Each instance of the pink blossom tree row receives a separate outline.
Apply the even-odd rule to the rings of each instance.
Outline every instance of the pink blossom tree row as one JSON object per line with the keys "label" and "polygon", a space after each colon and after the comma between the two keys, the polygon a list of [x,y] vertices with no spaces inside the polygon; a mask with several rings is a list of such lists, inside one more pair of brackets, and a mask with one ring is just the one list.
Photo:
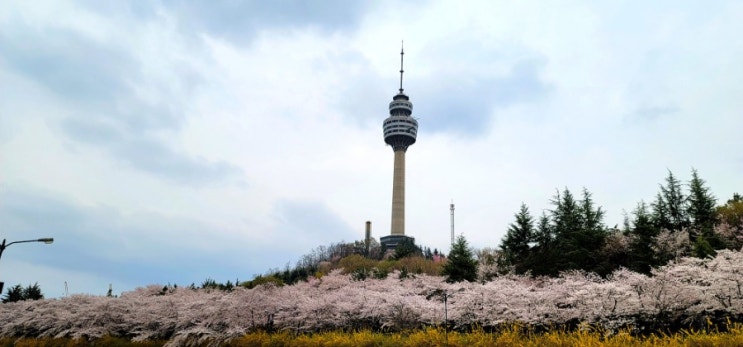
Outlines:
{"label": "pink blossom tree row", "polygon": [[485,282],[446,283],[443,277],[422,275],[402,280],[393,275],[385,279],[353,280],[350,275],[335,271],[319,279],[315,278],[289,286],[261,285],[252,289],[238,288],[230,292],[184,288],[170,288],[164,292],[162,286],[154,285],[128,292],[117,298],[99,296],[75,295],[65,298],[0,304],[0,337],[69,337],[92,338],[109,335],[141,340],[152,339],[169,339],[172,346],[207,340],[222,341],[256,330],[307,332],[334,329],[350,330],[364,328],[387,331],[444,324],[445,310],[443,295],[447,296],[446,307],[449,327],[457,329],[476,325],[487,327],[512,322],[543,326],[580,322],[599,325],[609,329],[637,325],[640,320],[691,322],[713,316],[743,317],[743,252],[722,250],[713,259],[681,258],[675,262],[655,270],[648,276],[621,269],[604,279],[592,274],[578,271],[569,272],[555,278],[510,275],[497,277]]}

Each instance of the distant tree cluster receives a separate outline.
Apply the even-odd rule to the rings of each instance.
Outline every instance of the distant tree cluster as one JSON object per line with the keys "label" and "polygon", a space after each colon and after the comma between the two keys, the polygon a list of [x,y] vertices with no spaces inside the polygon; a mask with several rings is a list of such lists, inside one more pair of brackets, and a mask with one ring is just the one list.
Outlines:
{"label": "distant tree cluster", "polygon": [[500,247],[502,252],[498,265],[503,269],[510,269],[519,274],[530,272],[534,275],[545,275],[556,276],[560,271],[581,270],[606,274],[601,253],[609,231],[602,221],[604,213],[600,207],[595,207],[590,193],[584,188],[581,200],[577,200],[567,188],[555,195],[551,201],[555,208],[548,213],[543,213],[536,224],[526,205],[522,204],[516,216],[516,221],[510,225]]}
{"label": "distant tree cluster", "polygon": [[349,242],[334,243],[327,246],[318,246],[309,253],[301,257],[293,268],[288,263],[283,270],[273,269],[262,275],[255,276],[253,280],[242,282],[237,282],[237,285],[247,288],[252,288],[261,284],[270,283],[277,286],[290,285],[313,278],[321,278],[333,270],[339,268],[350,274],[355,278],[361,280],[369,278],[385,278],[392,271],[399,270],[403,272],[404,276],[425,273],[430,274],[440,274],[440,266],[432,263],[434,258],[444,258],[437,249],[417,245],[412,239],[408,238],[399,243],[391,253],[385,255],[380,244],[373,237],[367,246],[364,240]]}
{"label": "distant tree cluster", "polygon": [[[603,223],[604,212],[594,201],[590,192],[584,188],[578,198],[567,188],[556,193],[550,201],[553,208],[536,217],[531,214],[527,205],[523,203],[497,249],[472,250],[462,235],[457,239],[440,272],[449,282],[472,281],[488,281],[501,274],[512,273],[554,277],[565,271],[588,271],[605,277],[621,267],[649,275],[652,269],[684,256],[712,257],[721,249],[740,249],[743,245],[743,199],[737,194],[723,206],[716,206],[716,199],[694,168],[687,185],[683,185],[670,170],[653,203],[639,202],[631,214],[626,216],[623,228],[609,228]],[[385,255],[380,244],[373,240],[369,245],[362,241],[321,246],[304,256],[293,269],[288,266],[282,271],[275,270],[240,285],[250,288],[268,281],[277,285],[292,284],[314,277],[318,278],[335,268],[353,268],[349,272],[354,279],[385,278],[391,269],[398,269],[405,277],[411,269],[379,262]],[[442,258],[438,251],[416,245],[412,239],[405,239],[391,254],[391,260],[423,257],[429,261]],[[414,271],[428,273],[432,267],[418,265]]]}
{"label": "distant tree cluster", "polygon": [[239,283],[239,285],[247,288],[251,288],[261,284],[270,282],[276,285],[291,285],[301,281],[305,281],[311,277],[321,277],[325,274],[332,268],[331,264],[336,263],[341,259],[354,254],[378,257],[380,253],[380,247],[376,240],[372,239],[367,252],[367,246],[364,241],[334,243],[327,246],[323,245],[317,247],[301,257],[299,261],[292,268],[288,262],[283,270],[275,269],[271,269],[265,274],[255,276],[254,280]]}
{"label": "distant tree cluster", "polygon": [[2,302],[5,303],[21,301],[28,300],[39,300],[44,298],[44,297],[38,283],[34,283],[33,285],[29,285],[25,288],[18,284],[14,286],[8,288],[6,293],[2,299]]}
{"label": "distant tree cluster", "polygon": [[536,222],[526,205],[522,204],[500,245],[500,253],[497,258],[497,272],[508,273],[557,276],[560,272],[574,270],[591,271],[604,277],[621,266],[648,275],[653,268],[684,256],[713,257],[719,249],[739,249],[743,243],[743,202],[737,193],[726,205],[716,207],[716,200],[695,169],[692,173],[686,194],[681,183],[670,171],[655,200],[649,206],[641,200],[630,216],[626,216],[623,230],[607,228],[602,221],[604,213],[600,207],[595,207],[590,193],[584,188],[581,200],[576,200],[567,188],[555,195],[551,201],[554,208],[542,214]]}

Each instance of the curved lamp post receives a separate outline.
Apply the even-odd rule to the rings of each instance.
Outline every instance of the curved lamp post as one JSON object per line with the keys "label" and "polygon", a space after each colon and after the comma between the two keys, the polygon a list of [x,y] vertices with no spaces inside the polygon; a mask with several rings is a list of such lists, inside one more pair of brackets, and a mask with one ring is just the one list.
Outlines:
{"label": "curved lamp post", "polygon": [[[54,239],[52,238],[39,238],[41,239],[27,240],[17,241],[11,242],[6,244],[6,239],[3,239],[2,244],[0,244],[0,257],[1,259],[3,253],[6,248],[13,244],[19,243],[38,242],[42,242],[46,244],[50,244],[53,243]],[[0,293],[1,295],[4,283],[5,282],[0,282]]]}
{"label": "curved lamp post", "polygon": [[17,241],[11,242],[6,244],[6,240],[4,238],[2,244],[0,244],[0,259],[2,256],[2,254],[4,250],[8,247],[13,244],[19,243],[38,242],[42,242],[46,244],[50,244],[53,243],[54,239],[52,238],[39,238],[41,239],[29,240]]}

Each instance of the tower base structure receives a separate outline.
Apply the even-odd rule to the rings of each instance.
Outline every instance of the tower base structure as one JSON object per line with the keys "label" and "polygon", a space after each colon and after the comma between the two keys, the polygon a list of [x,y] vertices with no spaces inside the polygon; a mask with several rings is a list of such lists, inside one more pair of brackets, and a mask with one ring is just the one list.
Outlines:
{"label": "tower base structure", "polygon": [[401,243],[405,240],[411,240],[414,244],[414,238],[409,236],[403,235],[390,235],[386,236],[380,237],[380,241],[382,250],[382,255],[390,251],[394,251],[396,249],[397,245]]}

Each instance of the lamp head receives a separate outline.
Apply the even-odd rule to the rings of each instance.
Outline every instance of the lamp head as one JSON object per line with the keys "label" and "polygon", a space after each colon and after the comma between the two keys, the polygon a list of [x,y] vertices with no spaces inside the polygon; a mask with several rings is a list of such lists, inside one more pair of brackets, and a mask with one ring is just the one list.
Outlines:
{"label": "lamp head", "polygon": [[54,240],[53,238],[41,238],[36,241],[41,242],[42,242],[46,244],[51,244],[55,241]]}

